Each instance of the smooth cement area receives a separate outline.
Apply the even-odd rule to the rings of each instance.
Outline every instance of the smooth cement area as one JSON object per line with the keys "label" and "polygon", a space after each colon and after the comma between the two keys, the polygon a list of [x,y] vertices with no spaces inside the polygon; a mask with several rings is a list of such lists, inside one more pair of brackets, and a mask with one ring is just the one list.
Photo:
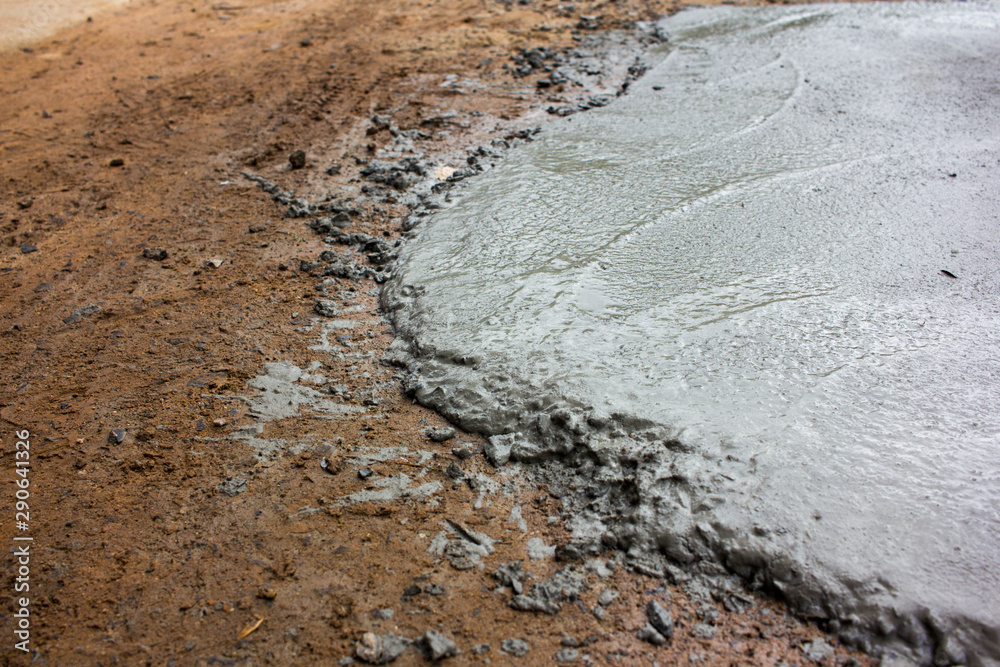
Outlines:
{"label": "smooth cement area", "polygon": [[459,203],[420,226],[386,295],[420,381],[417,396],[472,430],[509,437],[514,460],[535,461],[584,454],[598,463],[591,479],[609,490],[604,510],[576,519],[576,534],[627,548],[657,550],[684,564],[710,559],[765,583],[806,614],[835,619],[831,627],[855,645],[903,649],[918,659],[1000,664],[1000,65],[1000,4],[901,4],[691,9],[661,23],[669,39],[658,64],[612,106],[549,125],[540,140],[513,153],[504,165],[470,185]]}

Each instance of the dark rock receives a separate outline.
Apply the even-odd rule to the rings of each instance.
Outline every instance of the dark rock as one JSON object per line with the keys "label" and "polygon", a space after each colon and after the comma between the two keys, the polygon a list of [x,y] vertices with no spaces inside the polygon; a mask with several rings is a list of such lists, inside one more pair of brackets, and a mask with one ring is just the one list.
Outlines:
{"label": "dark rock", "polygon": [[577,113],[580,109],[576,107],[565,105],[558,106],[551,106],[546,109],[547,113],[561,117],[565,117]]}
{"label": "dark rock", "polygon": [[457,447],[452,449],[452,454],[457,458],[464,461],[470,458],[474,455],[476,450],[470,447],[467,446],[463,447]]}
{"label": "dark rock", "polygon": [[456,643],[440,633],[433,630],[429,630],[417,640],[417,644],[428,660],[435,661],[460,654]]}
{"label": "dark rock", "polygon": [[528,653],[530,649],[530,645],[526,641],[519,639],[512,638],[510,639],[506,639],[501,642],[501,651],[510,655],[517,657],[522,657]]}
{"label": "dark rock", "polygon": [[646,612],[649,622],[658,633],[668,640],[672,637],[674,629],[673,619],[668,611],[656,600],[651,600],[647,603]]}
{"label": "dark rock", "polygon": [[461,468],[456,462],[452,461],[449,465],[445,472],[448,477],[454,480],[459,480],[465,475]]}
{"label": "dark rock", "polygon": [[411,584],[404,589],[402,596],[405,598],[411,598],[421,594],[422,593],[422,589],[419,585],[415,584]]}
{"label": "dark rock", "polygon": [[109,434],[108,438],[108,442],[112,444],[121,444],[124,440],[127,433],[126,429],[112,429]]}
{"label": "dark rock", "polygon": [[288,218],[299,218],[308,217],[312,215],[316,212],[316,208],[305,200],[300,198],[298,199],[292,199],[288,204],[284,215]]}
{"label": "dark rock", "polygon": [[33,204],[35,198],[29,197],[24,197],[16,203],[18,210],[26,210],[30,208]]}
{"label": "dark rock", "polygon": [[306,164],[306,155],[304,151],[300,150],[296,150],[289,155],[288,160],[291,168],[295,170],[304,168]]}
{"label": "dark rock", "polygon": [[452,426],[439,429],[428,430],[427,435],[429,439],[435,442],[443,442],[453,438],[456,436],[456,430]]}
{"label": "dark rock", "polygon": [[251,225],[248,229],[248,233],[258,233],[263,232],[267,230],[267,226],[262,224]]}
{"label": "dark rock", "polygon": [[662,646],[667,643],[667,639],[660,634],[651,624],[647,624],[637,632],[637,638],[641,640],[657,646]]}
{"label": "dark rock", "polygon": [[366,132],[366,134],[371,135],[383,130],[390,129],[392,124],[391,117],[387,115],[380,115],[376,114],[371,117],[371,125]]}
{"label": "dark rock", "polygon": [[374,473],[370,468],[364,468],[358,471],[358,477],[363,480],[370,478]]}
{"label": "dark rock", "polygon": [[20,248],[22,254],[29,254],[38,251],[38,247],[34,244],[27,243],[21,245]]}
{"label": "dark rock", "polygon": [[121,158],[115,158],[109,161],[109,167],[119,167],[124,166],[124,160]]}
{"label": "dark rock", "polygon": [[579,545],[570,543],[563,545],[557,546],[555,550],[555,557],[557,561],[568,562],[579,561],[583,560],[585,554]]}
{"label": "dark rock", "polygon": [[318,218],[309,222],[308,226],[318,233],[324,235],[337,235],[342,234],[341,229],[352,226],[352,222],[349,214],[345,212],[339,212],[331,217],[324,217]]}
{"label": "dark rock", "polygon": [[142,258],[157,261],[162,261],[167,259],[168,255],[167,251],[163,249],[152,249],[148,248],[143,250],[142,254]]}
{"label": "dark rock", "polygon": [[330,176],[337,175],[341,174],[341,169],[340,165],[333,165],[326,169],[325,173]]}
{"label": "dark rock", "polygon": [[302,39],[301,39],[299,43],[301,47],[308,47],[312,45],[313,41],[311,37],[306,37]]}

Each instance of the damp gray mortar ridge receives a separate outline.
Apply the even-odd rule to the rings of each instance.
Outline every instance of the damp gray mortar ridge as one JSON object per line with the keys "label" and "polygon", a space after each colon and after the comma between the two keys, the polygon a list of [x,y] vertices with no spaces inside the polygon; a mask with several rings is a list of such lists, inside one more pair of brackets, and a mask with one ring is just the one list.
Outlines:
{"label": "damp gray mortar ridge", "polygon": [[[391,266],[380,294],[381,309],[393,328],[394,340],[381,361],[402,369],[405,394],[466,431],[488,438],[487,449],[501,449],[528,483],[541,487],[562,503],[561,521],[573,537],[571,552],[585,558],[612,551],[623,553],[631,570],[681,586],[694,597],[709,596],[731,610],[742,611],[750,606],[743,591],[767,594],[785,602],[793,614],[838,638],[841,642],[891,664],[939,664],[1000,665],[1000,632],[969,618],[943,618],[924,606],[901,608],[891,599],[891,589],[882,582],[845,580],[798,557],[780,527],[755,527],[748,533],[738,533],[720,522],[700,518],[701,509],[716,505],[715,491],[753,473],[750,462],[698,449],[684,441],[683,428],[624,413],[602,414],[591,406],[538,386],[528,387],[498,369],[486,369],[482,359],[468,351],[439,349],[420,337],[420,286],[405,282],[406,246],[420,241],[422,229],[433,224],[433,211],[418,219],[412,213],[405,224],[404,243]],[[645,68],[625,81],[619,96],[667,53],[656,44],[635,58]],[[447,197],[450,208],[470,183],[490,169],[452,185]],[[667,42],[656,27],[646,24],[639,29]]]}

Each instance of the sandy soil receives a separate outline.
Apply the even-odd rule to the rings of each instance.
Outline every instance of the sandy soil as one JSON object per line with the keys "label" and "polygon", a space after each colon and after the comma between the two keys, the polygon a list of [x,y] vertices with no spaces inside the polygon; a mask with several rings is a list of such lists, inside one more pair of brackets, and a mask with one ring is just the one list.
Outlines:
{"label": "sandy soil", "polygon": [[[580,663],[663,664],[871,663],[839,646],[825,656],[819,628],[788,617],[780,603],[747,593],[747,608],[738,612],[627,568],[527,559],[529,539],[563,545],[558,499],[475,456],[465,459],[452,451],[482,444],[466,433],[439,444],[427,436],[445,421],[406,398],[393,369],[379,362],[392,334],[378,310],[375,282],[335,279],[325,287],[352,329],[329,329],[328,350],[318,349],[326,320],[314,314],[318,278],[300,265],[328,248],[301,218],[292,218],[240,172],[248,169],[311,201],[358,192],[360,168],[401,133],[418,129],[424,149],[461,168],[462,149],[538,124],[567,91],[535,86],[541,74],[515,79],[507,67],[520,47],[570,47],[580,28],[613,28],[677,9],[671,1],[551,2],[297,0],[218,3],[162,0],[136,3],[0,56],[0,140],[3,182],[0,203],[0,351],[3,367],[0,425],[5,476],[15,476],[15,431],[30,429],[30,526],[16,531],[13,484],[0,499],[0,540],[30,533],[30,656],[12,648],[15,574],[12,558],[5,560],[3,662],[18,665],[328,665],[352,654],[366,630],[415,638],[432,629],[454,640],[461,653],[449,663],[552,663],[558,651]],[[506,604],[513,594],[490,574],[510,561],[523,561],[525,590],[564,567],[581,573],[587,587],[554,615],[515,611]],[[289,362],[313,373],[278,390],[309,401],[291,416],[262,415],[252,385],[271,362]],[[390,199],[360,204],[353,228],[393,242],[406,209]],[[636,639],[654,597],[671,612],[677,629],[665,647]],[[531,651],[520,659],[501,651],[502,641],[526,639]],[[478,563],[455,556],[470,540],[489,552]],[[595,601],[606,588],[621,594],[605,607]],[[304,150],[305,167],[292,170],[288,155]],[[395,664],[425,661],[411,648]],[[346,495],[368,491],[366,502],[344,502]],[[600,560],[613,566],[621,557],[602,553]]]}
{"label": "sandy soil", "polygon": [[103,13],[129,2],[129,0],[6,0],[0,7],[0,53],[23,45],[29,47],[32,43],[49,36],[61,29],[95,16],[102,17]]}

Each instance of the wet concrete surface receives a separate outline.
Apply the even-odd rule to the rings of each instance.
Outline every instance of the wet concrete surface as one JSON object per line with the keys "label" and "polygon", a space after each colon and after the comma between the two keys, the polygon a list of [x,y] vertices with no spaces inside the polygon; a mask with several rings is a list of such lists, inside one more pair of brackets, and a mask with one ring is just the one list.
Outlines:
{"label": "wet concrete surface", "polygon": [[801,614],[826,619],[843,640],[871,650],[893,646],[921,662],[995,664],[1000,660],[1000,555],[1000,384],[1000,312],[995,267],[1000,248],[1000,6],[986,3],[930,4],[688,10],[660,24],[669,39],[653,69],[610,107],[561,121],[468,190],[460,202],[419,226],[385,299],[406,342],[395,346],[412,371],[411,392],[467,429],[496,437],[491,444],[518,462],[548,461],[577,480],[576,538],[637,552],[661,552],[690,568],[713,560],[785,597]]}

